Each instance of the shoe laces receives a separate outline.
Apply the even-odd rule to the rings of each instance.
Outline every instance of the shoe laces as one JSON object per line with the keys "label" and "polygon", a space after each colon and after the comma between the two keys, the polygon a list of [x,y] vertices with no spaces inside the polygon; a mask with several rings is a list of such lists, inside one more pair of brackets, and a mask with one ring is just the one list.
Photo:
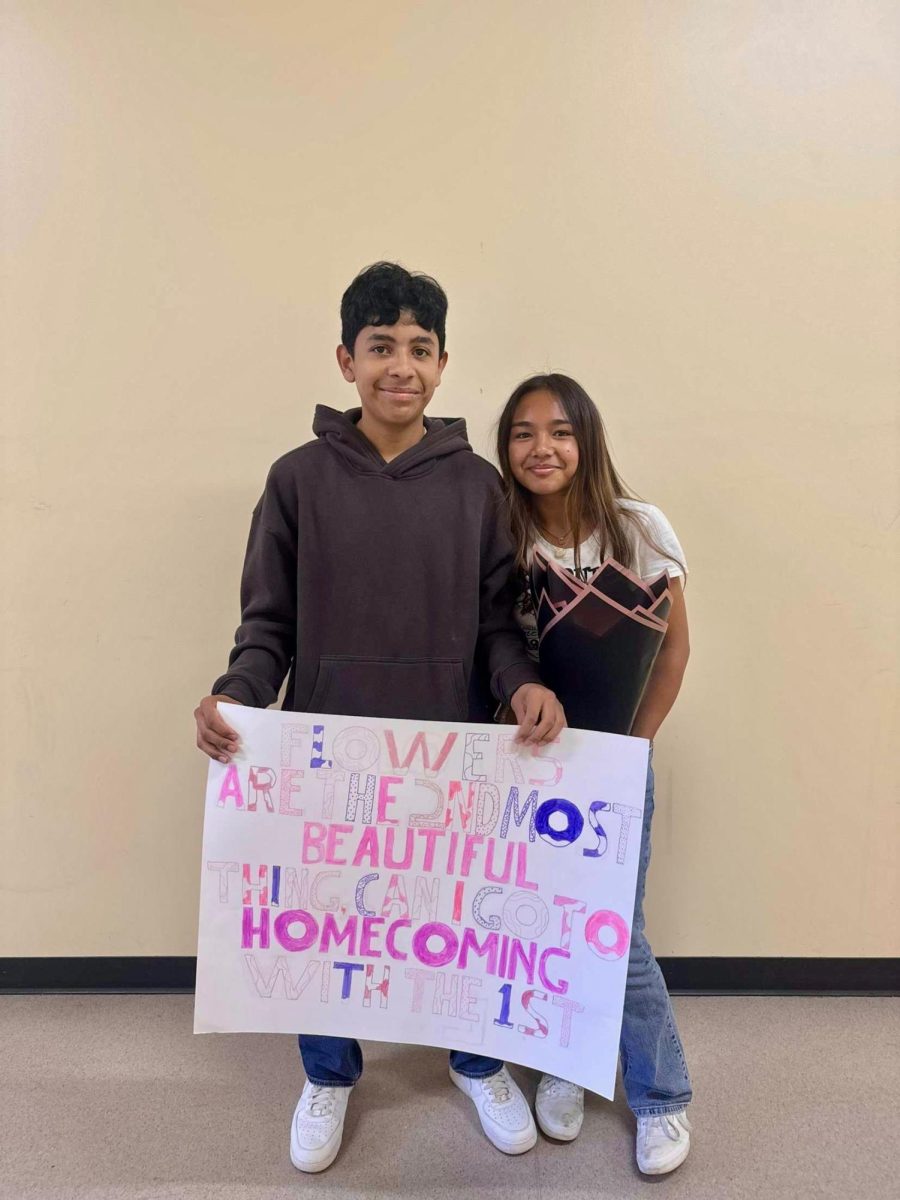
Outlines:
{"label": "shoe laces", "polygon": [[541,1090],[550,1096],[559,1097],[577,1097],[581,1090],[580,1086],[571,1082],[558,1077],[548,1076],[542,1081]]}
{"label": "shoe laces", "polygon": [[482,1080],[484,1088],[489,1091],[492,1099],[495,1103],[502,1104],[507,1103],[512,1097],[512,1081],[505,1068],[490,1076],[486,1077]]}
{"label": "shoe laces", "polygon": [[640,1118],[644,1135],[647,1136],[658,1133],[673,1141],[678,1141],[683,1131],[691,1128],[686,1114],[683,1110],[677,1113],[653,1115]]}
{"label": "shoe laces", "polygon": [[306,1107],[311,1117],[319,1119],[331,1117],[334,1110],[334,1102],[333,1089],[321,1086],[312,1085],[306,1101]]}

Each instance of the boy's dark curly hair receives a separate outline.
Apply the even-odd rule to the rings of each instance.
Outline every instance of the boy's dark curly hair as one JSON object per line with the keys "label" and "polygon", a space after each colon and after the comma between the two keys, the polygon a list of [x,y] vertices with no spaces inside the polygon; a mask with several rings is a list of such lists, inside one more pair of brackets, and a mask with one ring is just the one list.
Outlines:
{"label": "boy's dark curly hair", "polygon": [[437,336],[440,355],[444,352],[446,316],[448,307],[447,296],[436,280],[424,274],[411,272],[398,264],[380,261],[362,270],[345,291],[341,302],[342,344],[352,355],[359,332],[366,326],[393,325],[400,319],[401,312],[409,312],[419,326]]}

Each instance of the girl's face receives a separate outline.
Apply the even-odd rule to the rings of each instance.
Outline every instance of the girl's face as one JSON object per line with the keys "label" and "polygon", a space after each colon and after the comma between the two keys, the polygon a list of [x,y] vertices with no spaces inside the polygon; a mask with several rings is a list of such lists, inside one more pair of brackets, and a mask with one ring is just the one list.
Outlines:
{"label": "girl's face", "polygon": [[579,452],[573,428],[556,396],[548,390],[542,389],[527,393],[519,403],[513,416],[508,450],[511,470],[515,480],[531,493],[545,496],[567,491],[577,471],[579,460]]}

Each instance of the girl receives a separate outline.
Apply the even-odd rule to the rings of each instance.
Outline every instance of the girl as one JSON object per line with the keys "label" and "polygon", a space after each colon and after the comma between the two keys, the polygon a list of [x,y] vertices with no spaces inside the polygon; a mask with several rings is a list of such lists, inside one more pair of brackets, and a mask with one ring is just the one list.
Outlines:
{"label": "girl", "polygon": [[[631,734],[652,740],[678,695],[689,653],[688,627],[683,592],[686,569],[683,553],[672,528],[660,510],[631,496],[611,463],[602,419],[592,400],[575,380],[556,373],[531,377],[514,390],[498,422],[498,449],[519,565],[525,573],[533,545],[583,579],[609,557],[647,581],[667,571],[672,581],[668,627],[632,726]],[[636,1158],[641,1172],[660,1175],[676,1168],[688,1155],[691,1129],[684,1111],[693,1094],[664,978],[644,934],[643,896],[650,853],[650,829],[654,805],[654,779],[652,765],[648,770],[641,849],[620,1046],[622,1073],[628,1104],[637,1117]],[[583,1089],[564,1080],[544,1074],[537,1090],[537,1120],[546,1135],[563,1140],[575,1139],[583,1122]],[[526,581],[516,611],[533,655],[537,659],[538,635],[533,599]]]}

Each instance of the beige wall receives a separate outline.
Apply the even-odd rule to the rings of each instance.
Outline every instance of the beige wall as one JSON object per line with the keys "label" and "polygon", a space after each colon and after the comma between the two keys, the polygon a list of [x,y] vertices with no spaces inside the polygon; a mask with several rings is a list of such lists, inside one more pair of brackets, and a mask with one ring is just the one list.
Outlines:
{"label": "beige wall", "polygon": [[659,795],[649,923],[658,954],[881,956],[900,951],[896,858],[897,514],[899,11],[897,3],[498,0],[360,3],[18,0],[5,4],[4,405],[0,868],[0,955],[193,954],[204,761],[192,747],[192,707],[222,668],[237,618],[237,582],[250,511],[272,459],[308,437],[313,404],[353,402],[333,363],[340,292],[359,267],[383,256],[435,273],[451,295],[448,370],[432,411],[467,416],[476,448],[489,449],[491,423],[508,391],[527,372],[552,366],[578,376],[601,403],[625,478],[668,513],[688,550],[694,652],[684,693],[658,744]]}

